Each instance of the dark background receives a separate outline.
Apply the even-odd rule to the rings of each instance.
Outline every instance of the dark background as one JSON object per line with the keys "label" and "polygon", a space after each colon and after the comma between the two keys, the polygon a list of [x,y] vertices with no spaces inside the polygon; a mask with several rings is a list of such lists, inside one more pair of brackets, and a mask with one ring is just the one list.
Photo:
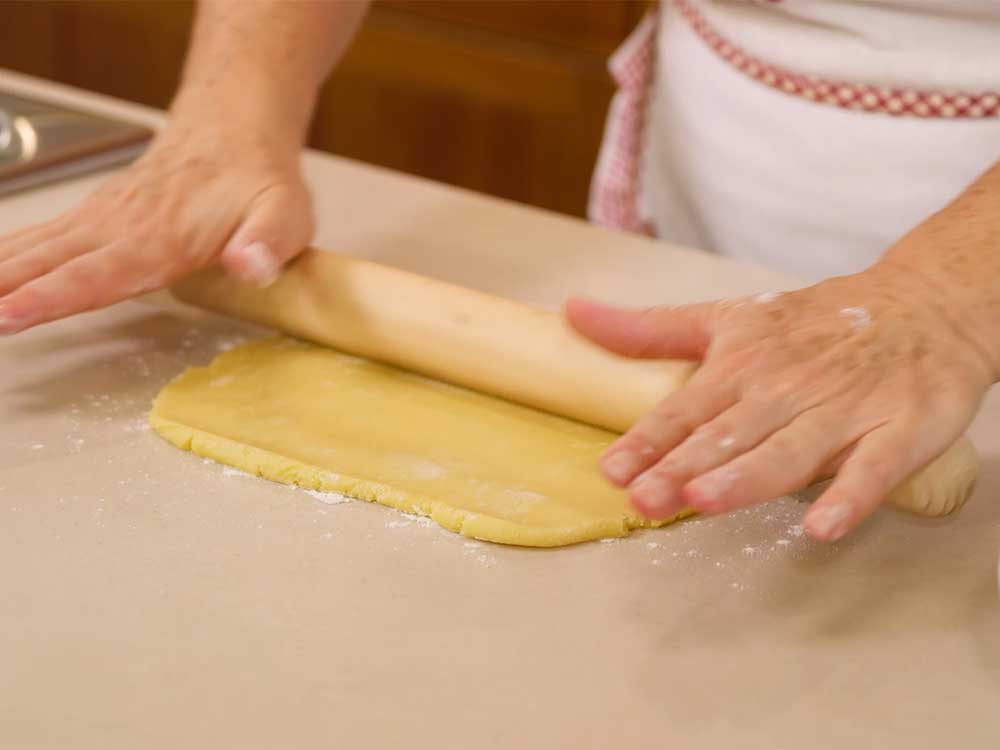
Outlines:
{"label": "dark background", "polygon": [[[650,3],[615,0],[509,1],[386,0],[375,4],[358,39],[325,87],[309,142],[313,147],[504,197],[576,215],[582,215],[612,84],[606,69],[607,57],[638,22]],[[0,0],[0,66],[158,107],[166,107],[177,84],[194,9],[192,1],[87,0],[57,2]]]}

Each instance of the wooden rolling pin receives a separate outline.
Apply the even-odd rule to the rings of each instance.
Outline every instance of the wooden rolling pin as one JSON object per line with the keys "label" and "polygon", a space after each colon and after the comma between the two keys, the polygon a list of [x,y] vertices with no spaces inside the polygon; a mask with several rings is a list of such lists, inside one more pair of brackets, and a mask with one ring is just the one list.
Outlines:
{"label": "wooden rolling pin", "polygon": [[[288,266],[278,281],[265,289],[243,285],[216,268],[204,271],[174,286],[173,293],[183,301],[287,332],[291,335],[610,430],[623,433],[643,414],[684,383],[696,366],[691,362],[631,360],[605,351],[575,334],[558,314],[396,269],[323,251],[308,250]],[[977,458],[971,443],[963,437],[939,458],[914,475],[888,498],[896,506],[924,515],[943,515],[961,506],[972,491],[977,473]]]}

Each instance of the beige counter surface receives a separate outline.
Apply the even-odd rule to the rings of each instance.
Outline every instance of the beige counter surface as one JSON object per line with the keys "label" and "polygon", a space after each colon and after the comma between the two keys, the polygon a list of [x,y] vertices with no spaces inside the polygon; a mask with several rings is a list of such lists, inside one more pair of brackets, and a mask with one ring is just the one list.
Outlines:
{"label": "beige counter surface", "polygon": [[[719,519],[696,519],[619,541],[552,550],[506,548],[476,543],[377,506],[356,502],[326,505],[306,492],[249,477],[174,449],[149,432],[143,417],[156,390],[187,366],[258,333],[221,318],[161,306],[156,299],[131,302],[0,341],[0,747],[5,748],[623,748],[1000,748],[1000,602],[997,585],[1000,515],[1000,401],[992,394],[971,432],[984,460],[980,485],[970,505],[953,519],[926,522],[885,509],[845,543],[823,547],[800,534],[801,502],[790,498]],[[553,306],[573,291],[636,304],[688,301],[789,286],[774,274],[339,159],[310,153],[306,160],[321,220],[316,244],[529,301]],[[0,200],[0,232],[51,216],[83,196],[99,179],[90,178]],[[56,88],[0,72],[0,86],[54,93]],[[87,96],[90,105],[155,120],[154,114]]]}

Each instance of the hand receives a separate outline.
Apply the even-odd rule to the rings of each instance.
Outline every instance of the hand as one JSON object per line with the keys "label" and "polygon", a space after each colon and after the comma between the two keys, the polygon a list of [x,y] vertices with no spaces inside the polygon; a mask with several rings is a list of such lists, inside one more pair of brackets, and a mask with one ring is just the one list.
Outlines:
{"label": "hand", "polygon": [[284,263],[309,244],[315,228],[310,196],[299,172],[297,148],[270,148],[243,135],[206,126],[187,127],[182,120],[169,126],[134,165],[109,180],[79,205],[52,220],[0,238],[0,334],[11,334],[43,323],[107,305],[169,285],[189,273],[220,260],[227,269],[242,280],[263,285],[273,280]]}
{"label": "hand", "polygon": [[895,487],[942,452],[965,431],[994,376],[989,358],[966,337],[926,286],[903,269],[886,266],[791,293],[681,307],[630,311],[577,300],[567,303],[567,319],[580,333],[607,349],[629,357],[703,359],[693,379],[639,421],[604,453],[601,468],[612,483],[627,488],[632,505],[649,518],[669,518],[686,506],[708,515],[721,513],[798,491],[819,478],[837,476],[807,514],[804,527],[816,539],[835,541],[859,524]]}

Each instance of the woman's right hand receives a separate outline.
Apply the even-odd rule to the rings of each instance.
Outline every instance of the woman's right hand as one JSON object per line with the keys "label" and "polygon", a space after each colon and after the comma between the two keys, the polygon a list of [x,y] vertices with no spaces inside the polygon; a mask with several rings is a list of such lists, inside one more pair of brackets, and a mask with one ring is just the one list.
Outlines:
{"label": "woman's right hand", "polygon": [[80,204],[49,221],[0,237],[0,334],[12,334],[40,324],[101,307],[169,285],[192,272],[219,261],[240,280],[264,285],[274,280],[283,264],[300,252],[312,239],[315,224],[310,195],[300,172],[298,148],[270,144],[240,128],[240,123],[209,125],[181,118],[173,120],[138,161],[103,184]]}
{"label": "woman's right hand", "polygon": [[100,307],[168,285],[216,261],[245,281],[264,285],[276,278],[281,266],[311,242],[315,224],[311,201],[299,168],[300,154],[318,91],[326,75],[346,49],[366,13],[367,3],[289,3],[282,0],[236,3],[225,0],[199,0],[192,40],[180,87],[172,105],[170,122],[142,158],[107,182],[76,207],[50,221],[0,237],[0,335],[19,332],[36,325]]}

